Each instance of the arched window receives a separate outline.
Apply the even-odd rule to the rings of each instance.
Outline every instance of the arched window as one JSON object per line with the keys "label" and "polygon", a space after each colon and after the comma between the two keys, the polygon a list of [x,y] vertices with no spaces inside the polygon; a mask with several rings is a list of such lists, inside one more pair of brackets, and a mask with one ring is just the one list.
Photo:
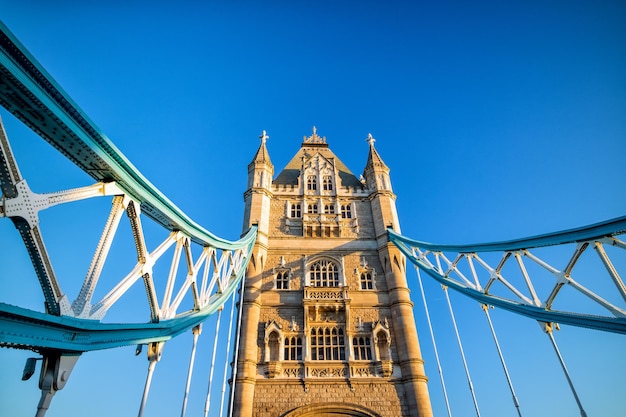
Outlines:
{"label": "arched window", "polygon": [[291,336],[293,337],[286,337],[284,347],[284,360],[302,360],[302,337]]}
{"label": "arched window", "polygon": [[307,190],[317,190],[317,179],[315,175],[309,175],[311,176],[307,176]]}
{"label": "arched window", "polygon": [[335,206],[332,204],[326,204],[324,207],[324,213],[327,214],[334,214],[335,212]]}
{"label": "arched window", "polygon": [[311,264],[309,269],[310,275],[310,285],[317,287],[339,287],[339,270],[337,266],[334,262],[327,260],[321,260]]}
{"label": "arched window", "polygon": [[317,214],[318,212],[318,205],[316,204],[310,204],[307,206],[307,210],[308,214]]}
{"label": "arched window", "polygon": [[269,335],[268,342],[268,346],[270,354],[269,356],[269,360],[272,361],[278,361],[280,360],[279,355],[279,337],[278,332],[274,331]]}
{"label": "arched window", "polygon": [[342,328],[334,327],[311,328],[311,356],[312,360],[345,360],[345,346],[344,333]]}
{"label": "arched window", "polygon": [[298,204],[292,204],[291,207],[291,218],[300,218],[301,216],[301,204],[297,203]]}
{"label": "arched window", "polygon": [[361,273],[360,278],[361,288],[362,290],[373,289],[373,278],[371,272],[365,272]]}
{"label": "arched window", "polygon": [[350,203],[345,205],[341,205],[341,217],[344,218],[352,218],[351,207]]}
{"label": "arched window", "polygon": [[333,189],[332,181],[330,176],[324,176],[323,179],[323,190],[328,191],[332,191]]}
{"label": "arched window", "polygon": [[281,271],[277,273],[276,278],[276,289],[280,289],[285,290],[289,289],[289,280],[290,276],[288,271]]}
{"label": "arched window", "polygon": [[368,337],[354,337],[352,342],[353,346],[354,360],[372,360],[372,352],[370,338]]}

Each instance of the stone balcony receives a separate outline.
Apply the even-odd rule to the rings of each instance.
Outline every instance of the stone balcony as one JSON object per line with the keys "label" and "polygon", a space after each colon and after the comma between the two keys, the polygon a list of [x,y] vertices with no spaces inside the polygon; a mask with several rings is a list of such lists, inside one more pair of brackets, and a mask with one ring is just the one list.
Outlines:
{"label": "stone balcony", "polygon": [[387,378],[391,375],[393,367],[390,361],[385,361],[386,363],[367,361],[358,361],[342,362],[322,361],[318,362],[312,361],[303,363],[283,362],[279,368],[271,369],[275,372],[266,372],[266,375],[271,378],[304,379],[314,380],[315,379],[340,378],[345,379],[374,378]]}
{"label": "stone balcony", "polygon": [[357,218],[343,218],[337,214],[304,214],[302,218],[285,218],[283,231],[287,234],[298,235],[309,237],[355,237],[359,232],[359,222]]}
{"label": "stone balcony", "polygon": [[326,287],[304,287],[304,300],[315,301],[346,301],[348,298],[348,292],[347,287],[338,287],[334,288]]}

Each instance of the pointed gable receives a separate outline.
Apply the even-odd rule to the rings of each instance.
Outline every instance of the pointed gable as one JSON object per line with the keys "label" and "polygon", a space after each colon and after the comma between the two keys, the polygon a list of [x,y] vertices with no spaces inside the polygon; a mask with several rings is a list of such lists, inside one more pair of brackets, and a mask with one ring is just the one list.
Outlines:
{"label": "pointed gable", "polygon": [[300,149],[278,175],[273,182],[275,185],[286,186],[297,185],[300,176],[305,164],[317,157],[322,159],[328,166],[333,166],[337,173],[338,179],[337,187],[361,187],[362,185],[360,181],[336,155],[331,151],[326,142],[326,138],[317,136],[315,126],[313,129],[313,135],[305,137]]}

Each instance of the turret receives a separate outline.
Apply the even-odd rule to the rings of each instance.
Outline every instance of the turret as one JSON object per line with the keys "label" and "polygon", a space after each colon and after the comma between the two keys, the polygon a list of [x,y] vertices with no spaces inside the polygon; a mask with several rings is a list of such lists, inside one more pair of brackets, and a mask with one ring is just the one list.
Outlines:
{"label": "turret", "polygon": [[248,166],[248,186],[247,190],[244,194],[245,208],[243,230],[244,234],[252,224],[258,224],[260,234],[267,236],[269,215],[269,203],[271,196],[271,187],[274,170],[266,146],[266,142],[269,137],[264,129],[260,137],[261,143],[252,161]]}
{"label": "turret", "polygon": [[389,172],[391,171],[379,155],[374,146],[375,140],[370,132],[367,139],[369,146],[369,153],[363,176],[365,177],[367,186],[371,193],[370,197],[374,214],[376,234],[379,239],[386,242],[386,229],[391,226],[395,231],[400,232],[400,228],[395,203],[396,196],[393,192]]}
{"label": "turret", "polygon": [[375,140],[370,132],[367,139],[370,148],[367,162],[364,171],[364,176],[367,182],[369,189],[374,192],[383,191],[392,192],[392,188],[389,174],[390,170],[379,155],[374,146]]}
{"label": "turret", "polygon": [[256,365],[257,357],[255,348],[261,307],[261,286],[264,267],[267,260],[268,238],[270,215],[270,203],[272,196],[271,187],[274,170],[266,146],[266,142],[269,137],[264,129],[260,137],[261,143],[252,161],[248,166],[248,187],[244,195],[245,204],[243,229],[244,233],[254,224],[258,225],[258,235],[246,273],[242,305],[238,363],[238,372],[235,383],[237,390],[234,394],[232,415],[236,417],[243,416],[251,416],[256,380],[257,369]]}
{"label": "turret", "polygon": [[396,197],[392,189],[388,168],[374,147],[375,140],[370,133],[367,140],[370,148],[364,173],[370,193],[370,198],[376,236],[378,244],[378,253],[381,264],[384,265],[384,271],[392,312],[392,320],[397,342],[397,353],[405,387],[405,393],[411,416],[432,416],[432,412],[424,369],[413,312],[413,305],[410,299],[410,293],[406,277],[406,260],[399,250],[387,240],[387,228],[391,227],[394,231],[400,232],[400,227],[395,202]]}

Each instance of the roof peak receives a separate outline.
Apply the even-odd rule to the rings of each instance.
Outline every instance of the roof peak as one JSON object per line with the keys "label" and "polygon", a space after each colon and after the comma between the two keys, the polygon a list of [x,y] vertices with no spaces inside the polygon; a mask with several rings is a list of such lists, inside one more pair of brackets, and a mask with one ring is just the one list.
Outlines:
{"label": "roof peak", "polygon": [[325,136],[321,137],[317,135],[317,130],[316,126],[313,126],[312,131],[312,135],[307,137],[306,134],[303,138],[303,142],[302,145],[326,146],[327,148],[328,144],[326,142],[326,138]]}

